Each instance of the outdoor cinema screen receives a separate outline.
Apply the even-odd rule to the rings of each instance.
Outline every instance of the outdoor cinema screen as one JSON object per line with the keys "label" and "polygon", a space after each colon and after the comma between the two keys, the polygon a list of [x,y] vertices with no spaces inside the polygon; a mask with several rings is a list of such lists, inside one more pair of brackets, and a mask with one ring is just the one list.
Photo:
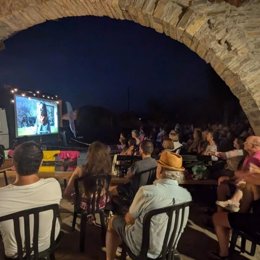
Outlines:
{"label": "outdoor cinema screen", "polygon": [[25,96],[15,95],[15,115],[16,133],[16,137],[28,136],[37,135],[42,135],[57,134],[59,126],[58,105],[56,101],[41,99],[33,97],[29,97]]}

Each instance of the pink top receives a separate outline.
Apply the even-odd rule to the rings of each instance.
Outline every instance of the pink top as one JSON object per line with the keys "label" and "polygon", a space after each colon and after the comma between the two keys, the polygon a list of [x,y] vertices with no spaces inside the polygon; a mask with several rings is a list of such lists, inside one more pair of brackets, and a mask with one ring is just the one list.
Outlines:
{"label": "pink top", "polygon": [[249,170],[250,165],[251,163],[256,165],[256,166],[260,167],[260,151],[258,151],[252,155],[248,155],[245,159],[243,163],[242,170]]}
{"label": "pink top", "polygon": [[63,159],[68,159],[75,160],[80,157],[80,152],[78,151],[60,151],[59,158],[65,160]]}

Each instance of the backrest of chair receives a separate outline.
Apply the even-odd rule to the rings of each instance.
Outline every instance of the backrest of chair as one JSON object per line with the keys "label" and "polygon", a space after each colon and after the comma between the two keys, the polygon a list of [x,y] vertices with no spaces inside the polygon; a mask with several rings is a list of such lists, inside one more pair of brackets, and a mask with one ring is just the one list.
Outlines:
{"label": "backrest of chair", "polygon": [[[166,259],[167,255],[176,248],[182,232],[186,224],[185,219],[185,214],[188,214],[189,210],[189,206],[191,202],[183,203],[166,207],[152,210],[144,215],[143,226],[142,244],[141,251],[138,258],[143,259],[147,259],[147,254],[149,250],[150,240],[150,233],[151,219],[155,216],[162,214],[167,214],[168,217],[166,225],[166,230],[165,235],[163,239],[163,244],[160,255],[161,259]],[[173,221],[174,218],[174,223]]]}
{"label": "backrest of chair", "polygon": [[[75,194],[75,204],[76,210],[80,211],[84,211],[89,214],[94,214],[102,208],[104,208],[109,199],[109,191],[108,191],[111,179],[111,175],[92,175],[88,174],[84,176],[75,180],[74,184]],[[84,206],[81,205],[84,203]]]}
{"label": "backrest of chair", "polygon": [[115,164],[116,171],[120,174],[118,175],[124,176],[127,172],[128,169],[133,163],[142,159],[141,156],[137,156],[133,155],[130,156],[126,155],[117,155],[116,158]]}
{"label": "backrest of chair", "polygon": [[134,196],[138,190],[141,186],[148,185],[152,184],[154,181],[156,177],[156,171],[157,167],[154,167],[147,170],[139,172],[136,172],[131,181],[132,185],[131,185],[133,190]]}
{"label": "backrest of chair", "polygon": [[[21,211],[15,213],[0,217],[0,222],[9,221],[7,220],[12,220],[14,225],[14,231],[17,247],[17,259],[22,260],[23,259],[29,260],[34,259],[38,259],[39,247],[38,248],[39,240],[39,231],[40,217],[40,213],[47,211],[53,211],[53,217],[51,226],[50,243],[50,248],[52,247],[55,241],[55,232],[56,222],[59,216],[59,204],[52,204],[50,205],[44,206],[30,209]],[[23,221],[24,227],[24,234],[21,234],[21,230],[20,225]],[[29,222],[33,220],[33,227]],[[24,246],[22,241],[22,237],[24,237]],[[33,236],[31,240],[31,232]],[[33,230],[31,231],[31,226]]]}

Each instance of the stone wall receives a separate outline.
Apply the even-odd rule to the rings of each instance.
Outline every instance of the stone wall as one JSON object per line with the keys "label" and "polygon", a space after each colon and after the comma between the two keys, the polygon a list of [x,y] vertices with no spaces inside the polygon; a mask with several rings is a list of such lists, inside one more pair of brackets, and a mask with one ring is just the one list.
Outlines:
{"label": "stone wall", "polygon": [[227,84],[238,99],[256,134],[260,135],[260,20],[260,0],[245,1],[239,8],[224,2],[214,3],[203,0],[11,0],[1,0],[0,11],[0,43],[17,32],[46,21],[64,17],[92,15],[97,16],[108,16],[115,19],[130,20],[147,27],[153,28],[160,33],[164,33],[170,37],[183,43],[187,46],[213,67],[216,72]]}

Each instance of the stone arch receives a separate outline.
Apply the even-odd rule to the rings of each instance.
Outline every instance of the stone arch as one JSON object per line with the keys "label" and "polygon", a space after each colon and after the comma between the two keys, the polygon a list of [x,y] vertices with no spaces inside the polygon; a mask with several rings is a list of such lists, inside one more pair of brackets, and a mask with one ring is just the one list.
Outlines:
{"label": "stone arch", "polygon": [[107,16],[114,19],[129,20],[154,29],[160,33],[164,33],[173,39],[183,43],[213,67],[216,72],[227,84],[238,99],[256,134],[260,135],[260,30],[259,26],[260,20],[260,2],[256,0],[244,3],[238,8],[224,2],[214,3],[198,0],[11,0],[2,0],[0,8],[0,43],[17,32],[49,20],[75,16]]}

